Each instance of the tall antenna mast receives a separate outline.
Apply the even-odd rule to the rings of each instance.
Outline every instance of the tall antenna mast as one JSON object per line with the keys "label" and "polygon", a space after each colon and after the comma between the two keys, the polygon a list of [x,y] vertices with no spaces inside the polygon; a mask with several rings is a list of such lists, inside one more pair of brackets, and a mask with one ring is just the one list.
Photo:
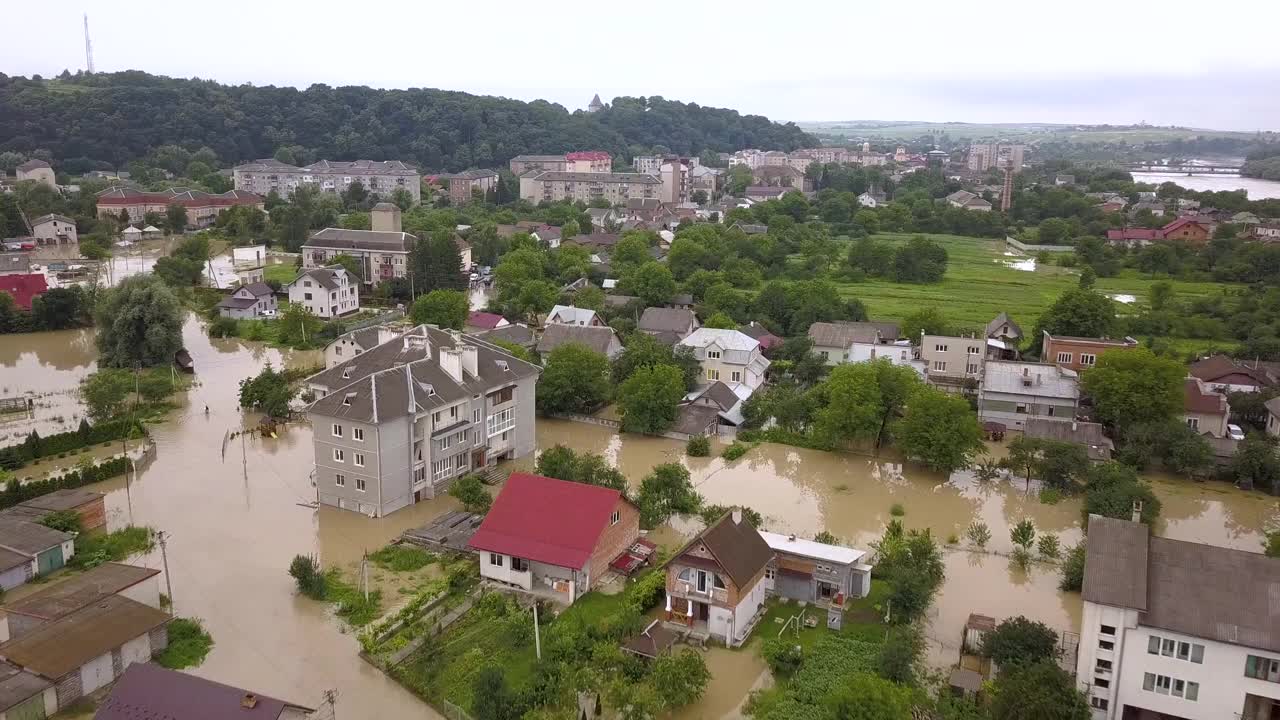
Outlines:
{"label": "tall antenna mast", "polygon": [[86,62],[86,69],[88,74],[93,74],[95,71],[93,59],[92,48],[90,37],[87,13],[84,13],[84,35]]}

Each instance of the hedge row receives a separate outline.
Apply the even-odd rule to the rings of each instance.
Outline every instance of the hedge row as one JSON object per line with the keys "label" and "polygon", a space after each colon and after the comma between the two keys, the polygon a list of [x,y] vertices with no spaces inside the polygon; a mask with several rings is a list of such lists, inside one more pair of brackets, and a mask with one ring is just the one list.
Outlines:
{"label": "hedge row", "polygon": [[128,420],[128,418],[103,422],[92,425],[83,420],[77,430],[41,437],[34,431],[20,444],[0,448],[0,469],[16,470],[37,459],[44,457],[50,457],[102,443],[121,439],[136,429],[139,437],[146,433],[140,422]]}
{"label": "hedge row", "polygon": [[90,467],[71,471],[61,476],[24,483],[20,483],[16,478],[9,481],[0,495],[0,509],[8,508],[29,500],[58,490],[78,488],[124,474],[128,469],[130,460],[125,457],[116,457]]}

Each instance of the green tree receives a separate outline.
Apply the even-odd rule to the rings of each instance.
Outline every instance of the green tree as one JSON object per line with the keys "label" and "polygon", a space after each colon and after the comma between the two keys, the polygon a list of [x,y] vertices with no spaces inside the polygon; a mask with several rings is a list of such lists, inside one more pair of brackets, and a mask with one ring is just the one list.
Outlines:
{"label": "green tree", "polygon": [[458,290],[436,289],[418,298],[413,304],[411,312],[412,321],[416,324],[432,324],[442,328],[461,330],[466,323],[470,308],[469,299],[465,293]]}
{"label": "green tree", "polygon": [[1083,446],[1073,443],[1050,441],[1040,441],[1040,455],[1036,462],[1036,473],[1047,486],[1060,490],[1069,491],[1074,489],[1079,478],[1090,465],[1086,450]]}
{"label": "green tree", "polygon": [[1062,591],[1075,592],[1080,592],[1082,588],[1084,575],[1084,568],[1087,555],[1087,549],[1084,542],[1079,542],[1068,551],[1061,567],[1061,576],[1059,587]]}
{"label": "green tree", "polygon": [[1033,522],[1029,519],[1024,519],[1011,528],[1010,535],[1013,544],[1028,551],[1034,542],[1036,532]]}
{"label": "green tree", "polygon": [[1082,387],[1085,393],[1093,399],[1096,417],[1111,427],[1124,428],[1144,423],[1164,421],[1181,414],[1183,406],[1183,386],[1186,369],[1177,361],[1157,356],[1145,348],[1109,350],[1101,354],[1095,366],[1083,372]]}
{"label": "green tree", "polygon": [[466,283],[462,270],[461,256],[453,230],[433,230],[429,236],[419,239],[410,252],[409,261],[409,269],[413,276],[414,288],[417,293],[423,293],[438,289],[462,289]]}
{"label": "green tree", "polygon": [[500,666],[490,665],[483,668],[475,677],[472,688],[472,711],[476,720],[518,720],[523,713],[523,705],[515,691],[509,687],[503,670]]}
{"label": "green tree", "polygon": [[976,454],[984,447],[981,428],[973,411],[963,397],[927,387],[917,387],[906,403],[904,416],[897,424],[894,433],[899,446],[908,457],[923,463],[935,471],[947,473],[968,466]]}
{"label": "green tree", "polygon": [[303,304],[296,303],[289,305],[282,310],[276,323],[277,335],[278,340],[283,344],[298,348],[310,347],[318,342],[317,336],[325,324],[321,319],[309,311]]}
{"label": "green tree", "polygon": [[241,380],[239,384],[239,403],[241,407],[257,410],[272,418],[287,418],[290,414],[290,403],[297,394],[297,389],[292,386],[281,372],[277,371],[268,363],[258,375]]}
{"label": "green tree", "polygon": [[702,327],[722,329],[736,329],[738,325],[733,319],[724,313],[720,312],[710,317],[704,322]]}
{"label": "green tree", "polygon": [[1239,443],[1230,464],[1230,471],[1233,478],[1239,483],[1275,492],[1280,489],[1280,455],[1277,451],[1275,441],[1268,436],[1257,433],[1252,433]]}
{"label": "green tree", "polygon": [[1064,292],[1041,316],[1033,334],[1034,349],[1039,350],[1045,330],[1053,335],[1085,337],[1109,337],[1116,325],[1114,300],[1090,290],[1076,288]]}
{"label": "green tree", "polygon": [[328,261],[327,265],[338,265],[344,268],[353,278],[357,278],[362,281],[366,279],[363,263],[355,257],[346,253],[341,253]]}
{"label": "green tree", "polygon": [[660,306],[668,302],[675,293],[676,289],[675,280],[670,271],[665,265],[650,261],[636,268],[628,277],[624,278],[624,285],[631,293],[639,297],[647,306]]}
{"label": "green tree", "polygon": [[539,412],[543,414],[570,413],[585,413],[593,411],[607,400],[611,390],[609,361],[605,356],[580,343],[568,343],[553,349],[546,359],[545,367],[537,383],[536,401]]}
{"label": "green tree", "polygon": [[1139,480],[1136,470],[1130,466],[1114,461],[1092,465],[1087,472],[1085,500],[1082,510],[1082,520],[1086,528],[1089,515],[1098,515],[1119,519],[1131,519],[1135,506],[1141,504],[1141,521],[1149,525],[1155,522],[1161,512],[1162,504],[1149,485]]}
{"label": "green tree", "polygon": [[99,292],[99,299],[94,309],[100,367],[126,367],[160,365],[172,363],[176,352],[182,347],[182,325],[183,311],[178,300],[159,278],[148,275],[139,275],[126,278],[115,288]]}
{"label": "green tree", "polygon": [[933,306],[926,306],[912,312],[903,319],[901,327],[902,335],[914,343],[918,343],[922,333],[932,335],[949,335],[951,331],[951,326],[941,311]]}
{"label": "green tree", "polygon": [[1041,661],[1028,665],[1018,665],[1002,670],[997,679],[994,690],[995,696],[990,706],[992,720],[1025,720],[1032,718],[1039,720],[1089,720],[1090,712],[1082,693],[1076,690],[1074,679],[1051,661]]}
{"label": "green tree", "polygon": [[702,503],[702,498],[693,487],[688,469],[678,463],[666,463],[655,466],[651,472],[642,479],[636,503],[640,510],[640,524],[646,528],[653,528],[665,521],[674,514],[692,514],[698,511]]}
{"label": "green tree", "polygon": [[487,513],[492,503],[492,497],[485,488],[480,475],[476,474],[468,474],[456,480],[450,487],[448,491],[449,495],[462,503],[465,511],[480,514]]}
{"label": "green tree", "polygon": [[826,700],[827,714],[823,716],[832,720],[911,720],[912,692],[907,688],[867,673],[855,673]]}
{"label": "green tree", "polygon": [[678,708],[694,703],[702,697],[711,678],[711,674],[701,653],[693,649],[686,648],[677,653],[667,653],[653,661],[649,681],[655,688],[660,688],[663,702],[666,707],[671,709]]}
{"label": "green tree", "polygon": [[835,445],[856,439],[873,439],[878,447],[886,439],[891,423],[901,415],[911,394],[921,385],[918,376],[911,368],[893,365],[887,358],[865,363],[843,364],[833,368],[822,389],[827,404],[816,413],[814,433],[829,444]]}
{"label": "green tree", "polygon": [[679,367],[671,365],[656,365],[637,369],[618,388],[618,404],[622,419],[622,427],[625,432],[656,434],[664,432],[674,424],[678,413],[678,405],[685,395],[684,375]]}
{"label": "green tree", "polygon": [[86,406],[88,416],[96,422],[108,420],[120,414],[134,388],[133,373],[125,369],[103,368],[85,377],[80,384],[80,395]]}
{"label": "green tree", "polygon": [[627,481],[620,471],[610,465],[603,456],[585,451],[580,453],[562,445],[557,444],[539,454],[535,467],[536,472],[543,476],[615,489],[624,494],[628,493]]}
{"label": "green tree", "polygon": [[574,292],[572,302],[575,307],[590,309],[599,312],[605,309],[606,301],[606,295],[601,289],[593,285],[588,285]]}
{"label": "green tree", "polygon": [[701,365],[690,348],[665,345],[650,335],[638,333],[630,338],[623,351],[614,358],[611,369],[614,384],[621,385],[639,369],[661,365],[675,366],[680,368],[686,391],[694,389],[701,376]]}
{"label": "green tree", "polygon": [[915,624],[894,626],[888,632],[879,654],[877,671],[880,676],[888,680],[905,685],[918,685],[925,672],[923,660],[925,648],[924,638],[919,626]]}
{"label": "green tree", "polygon": [[922,236],[915,236],[906,244],[897,248],[894,252],[892,270],[895,282],[932,283],[941,281],[947,269],[948,257],[947,251],[935,241]]}
{"label": "green tree", "polygon": [[993,659],[1002,667],[1017,663],[1032,663],[1044,660],[1053,660],[1057,654],[1058,634],[1045,624],[1030,620],[1023,616],[1003,620],[992,632],[985,635],[980,652],[983,656]]}
{"label": "green tree", "polygon": [[514,304],[514,314],[524,317],[535,317],[548,312],[554,307],[559,297],[559,289],[549,281],[543,280],[535,280],[527,283],[521,288]]}
{"label": "green tree", "polygon": [[172,234],[182,234],[186,229],[188,222],[187,212],[185,207],[179,204],[174,203],[167,206],[165,216],[167,229]]}

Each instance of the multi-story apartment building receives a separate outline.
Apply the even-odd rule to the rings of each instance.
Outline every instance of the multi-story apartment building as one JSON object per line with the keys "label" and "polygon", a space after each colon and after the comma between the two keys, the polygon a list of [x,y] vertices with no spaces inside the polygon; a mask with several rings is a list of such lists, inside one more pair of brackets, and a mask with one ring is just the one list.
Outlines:
{"label": "multi-story apartment building", "polygon": [[731,385],[741,382],[753,391],[765,382],[765,372],[771,363],[762,353],[759,341],[737,330],[700,327],[695,330],[676,345],[692,349],[703,370],[703,381],[710,383],[721,381]]}
{"label": "multi-story apartment building", "polygon": [[842,163],[847,161],[848,152],[845,148],[837,147],[817,147],[797,151],[792,153],[792,157],[802,156],[806,156],[814,162],[825,164],[836,163]]}
{"label": "multi-story apartment building", "polygon": [[1090,338],[1063,336],[1054,336],[1044,330],[1041,356],[1044,361],[1056,364],[1078,372],[1094,366],[1100,354],[1109,350],[1137,348],[1138,344],[1135,339],[1128,337],[1118,340],[1106,338]]}
{"label": "multi-story apartment building", "polygon": [[306,383],[318,398],[307,408],[313,431],[315,459],[314,479],[319,503],[380,517],[445,492],[455,478],[505,459],[528,455],[535,450],[535,386],[539,369],[478,338],[422,325],[307,379]]}
{"label": "multi-story apartment building", "polygon": [[685,162],[675,157],[663,162],[660,168],[659,177],[661,184],[661,201],[671,206],[675,206],[688,202],[691,191],[690,166]]}
{"label": "multi-story apartment building", "polygon": [[477,192],[482,200],[491,191],[496,189],[499,179],[498,173],[492,170],[473,169],[457,173],[436,175],[434,179],[446,186],[451,204],[455,206],[469,203],[476,198]]}
{"label": "multi-story apartment building", "polygon": [[[303,268],[307,269],[328,266],[338,255],[348,255],[360,261],[362,282],[369,284],[406,277],[410,252],[418,240],[416,236],[402,231],[400,209],[391,203],[380,203],[371,210],[371,230],[351,230],[340,228],[326,228],[313,234],[302,247]],[[471,248],[461,237],[455,236],[454,240],[458,247],[463,271],[471,265]]]}
{"label": "multi-story apartment building", "polygon": [[642,156],[638,155],[633,158],[633,169],[638,173],[654,175],[658,175],[663,164],[664,160],[664,156]]}
{"label": "multi-story apartment building", "polygon": [[298,167],[270,158],[245,163],[232,169],[235,189],[265,195],[274,190],[282,198],[289,198],[298,187],[309,184],[326,193],[343,193],[352,183],[359,182],[370,192],[388,198],[397,188],[403,188],[411,194],[415,203],[421,200],[421,175],[417,170],[401,161],[375,161],[371,160],[337,161],[322,160],[307,166]]}
{"label": "multi-story apartment building", "polygon": [[1021,171],[1024,159],[1025,146],[1018,144],[993,143],[972,144],[969,149],[967,163],[968,169],[975,172],[984,172],[992,168],[1010,168],[1016,173]]}
{"label": "multi-story apartment building", "polygon": [[116,187],[101,191],[97,196],[96,207],[99,218],[119,218],[122,211],[127,212],[130,222],[140,223],[147,213],[165,213],[169,205],[180,205],[186,209],[188,227],[198,229],[210,227],[222,212],[234,206],[248,206],[264,209],[263,198],[251,192],[239,189],[217,194],[183,188],[173,188],[168,190],[151,192],[125,187]]}
{"label": "multi-story apartment building", "polygon": [[520,178],[520,195],[522,199],[535,203],[546,201],[556,202],[565,200],[589,202],[603,198],[612,204],[624,204],[631,198],[659,198],[662,187],[661,181],[656,176],[634,173],[565,172],[546,171],[534,174],[527,173]]}
{"label": "multi-story apartment building", "polygon": [[356,312],[360,309],[358,288],[359,280],[352,277],[342,266],[336,266],[306,269],[286,287],[290,303],[303,307],[312,314],[321,318],[330,319]]}
{"label": "multi-story apartment building", "polygon": [[774,150],[764,152],[759,154],[757,163],[754,167],[774,165],[787,165],[787,153],[781,151]]}
{"label": "multi-story apartment building", "polygon": [[731,647],[738,646],[748,638],[752,629],[762,616],[772,575],[770,567],[776,555],[757,530],[735,509],[704,530],[673,555],[666,565],[666,618],[669,623],[680,625],[691,633],[715,639]]}
{"label": "multi-story apartment building", "polygon": [[34,219],[30,222],[32,234],[38,245],[76,245],[78,242],[77,227],[74,219],[61,214],[47,214]]}
{"label": "multi-story apartment building", "polygon": [[31,159],[15,167],[15,177],[17,181],[32,181],[42,183],[52,188],[57,188],[55,173],[48,162],[37,159]]}
{"label": "multi-story apartment building", "polygon": [[1258,553],[1152,536],[1145,524],[1091,515],[1088,526],[1080,640],[1075,674],[1080,689],[1088,695],[1094,720],[1275,720],[1280,714],[1280,604],[1276,600],[1280,587],[1280,561]]}
{"label": "multi-story apartment building", "polygon": [[971,381],[975,383],[981,380],[986,348],[986,338],[931,335],[921,335],[919,348],[920,358],[925,364],[926,381],[947,390],[964,388]]}
{"label": "multi-story apartment building", "polygon": [[1009,429],[1023,430],[1028,419],[1055,418],[1069,421],[1074,420],[1079,399],[1078,376],[1076,372],[1050,363],[1041,363],[995,360],[986,360],[978,402],[979,420],[1002,423]]}
{"label": "multi-story apartment building", "polygon": [[567,172],[609,173],[612,169],[612,158],[609,153],[602,151],[577,151],[565,154]]}
{"label": "multi-story apartment building", "polygon": [[509,161],[509,166],[512,173],[518,177],[531,170],[557,171],[562,172],[567,170],[567,161],[565,155],[520,155],[513,158]]}

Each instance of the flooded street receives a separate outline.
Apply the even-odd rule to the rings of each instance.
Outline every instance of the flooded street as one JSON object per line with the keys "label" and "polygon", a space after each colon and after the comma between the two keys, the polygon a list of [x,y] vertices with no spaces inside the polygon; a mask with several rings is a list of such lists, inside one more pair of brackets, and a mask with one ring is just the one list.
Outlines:
{"label": "flooded street", "polygon": [[[337,688],[339,714],[363,718],[438,717],[421,702],[357,656],[357,643],[323,605],[298,597],[286,569],[294,554],[315,554],[325,566],[345,565],[456,504],[445,497],[375,520],[331,508],[313,509],[311,432],[305,425],[290,426],[277,438],[249,438],[223,446],[224,435],[253,422],[236,407],[236,384],[268,364],[303,367],[318,362],[318,353],[282,351],[239,340],[210,341],[190,316],[183,333],[196,367],[196,382],[166,422],[151,426],[157,456],[126,489],[123,477],[102,484],[113,528],[131,521],[166,530],[176,612],[203,619],[217,644],[197,674],[305,703],[317,703],[323,690]],[[929,527],[942,542],[954,535],[962,542],[946,551],[947,579],[928,618],[929,660],[937,666],[954,661],[964,621],[971,611],[1001,617],[1022,613],[1062,630],[1079,630],[1080,596],[1058,592],[1056,567],[1036,564],[1027,572],[1011,569],[1007,557],[965,550],[964,531],[975,519],[990,526],[992,553],[1010,552],[1009,527],[1030,517],[1040,533],[1057,533],[1064,548],[1080,540],[1078,500],[1045,506],[1019,484],[979,482],[964,472],[949,479],[897,461],[763,444],[729,465],[719,458],[685,458],[683,442],[617,434],[592,425],[541,420],[536,434],[542,449],[558,443],[608,456],[635,486],[657,463],[682,462],[689,467],[699,491],[712,503],[748,505],[765,515],[767,528],[810,536],[826,529],[853,546],[864,547],[879,536],[894,504],[901,504],[907,528]],[[0,342],[0,386],[14,394],[28,389],[40,394],[34,424],[42,433],[72,426],[82,412],[74,388],[95,366],[92,330],[5,336]],[[1174,479],[1152,479],[1164,503],[1164,520],[1157,531],[1167,536],[1258,551],[1263,521],[1280,512],[1280,501],[1217,484],[1195,485]],[[703,700],[676,716],[685,720],[736,717],[748,691],[771,681],[757,653],[714,649],[707,653],[714,678]],[[658,541],[674,545],[698,529],[696,521],[681,520],[652,534]],[[0,428],[12,438],[30,431],[30,421]],[[158,551],[136,560],[150,567],[162,567]]]}

